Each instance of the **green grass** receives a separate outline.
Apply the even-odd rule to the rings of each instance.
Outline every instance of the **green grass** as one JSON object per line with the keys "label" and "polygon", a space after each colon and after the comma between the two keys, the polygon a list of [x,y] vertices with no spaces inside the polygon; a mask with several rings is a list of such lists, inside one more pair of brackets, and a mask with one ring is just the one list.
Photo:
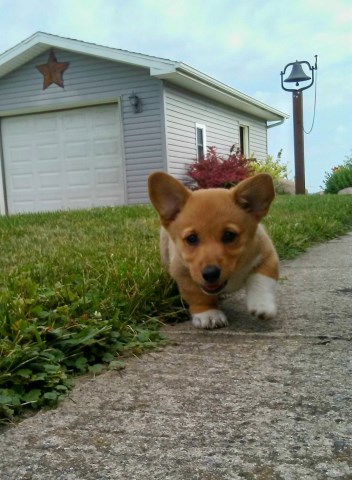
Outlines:
{"label": "green grass", "polygon": [[[73,375],[89,372],[93,375],[105,368],[118,369],[123,367],[124,356],[132,352],[137,354],[148,348],[153,348],[164,341],[159,332],[160,323],[168,319],[184,318],[185,313],[173,284],[160,266],[158,244],[158,219],[149,205],[5,217],[0,217],[0,239],[2,250],[0,262],[0,418],[4,422],[9,421],[29,409],[55,405],[71,388]],[[311,196],[297,197],[283,196],[277,198],[265,222],[281,258],[293,258],[311,245],[340,235],[352,228],[352,196]]]}
{"label": "green grass", "polygon": [[312,195],[296,196],[282,195],[277,197],[264,221],[267,230],[273,240],[279,255],[281,259],[292,259],[316,243],[323,242],[341,235],[352,229],[352,196],[344,195],[339,196],[335,195]]}

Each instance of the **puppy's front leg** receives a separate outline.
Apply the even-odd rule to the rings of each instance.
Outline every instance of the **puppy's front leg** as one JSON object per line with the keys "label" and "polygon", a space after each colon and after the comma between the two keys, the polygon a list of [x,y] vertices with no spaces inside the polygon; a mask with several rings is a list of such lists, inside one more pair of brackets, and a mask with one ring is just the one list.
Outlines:
{"label": "puppy's front leg", "polygon": [[192,319],[192,323],[196,328],[211,329],[223,327],[228,324],[227,317],[222,311],[217,308],[217,304],[218,300],[216,296],[209,296],[202,292],[198,286],[191,281],[188,285],[178,285],[182,296],[188,304]]}
{"label": "puppy's front leg", "polygon": [[226,316],[221,310],[213,308],[215,309],[209,309],[205,311],[196,313],[192,313],[192,309],[190,309],[192,316],[192,321],[193,325],[197,328],[208,329],[220,328],[228,325],[228,321]]}
{"label": "puppy's front leg", "polygon": [[246,284],[246,299],[248,312],[258,318],[265,320],[274,318],[276,316],[277,310],[275,298],[276,280],[270,277],[260,273],[252,273],[248,278]]}

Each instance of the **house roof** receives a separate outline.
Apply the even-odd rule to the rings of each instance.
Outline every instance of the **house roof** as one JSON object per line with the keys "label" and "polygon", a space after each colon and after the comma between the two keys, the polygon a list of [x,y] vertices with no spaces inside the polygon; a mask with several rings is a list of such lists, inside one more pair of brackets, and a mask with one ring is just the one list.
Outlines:
{"label": "house roof", "polygon": [[167,81],[171,83],[185,88],[194,92],[268,121],[277,121],[282,122],[289,116],[265,104],[208,76],[184,63],[167,59],[126,51],[53,35],[42,32],[38,32],[0,55],[0,78],[4,76],[51,48],[59,48],[113,61],[146,68],[150,70],[150,75]]}

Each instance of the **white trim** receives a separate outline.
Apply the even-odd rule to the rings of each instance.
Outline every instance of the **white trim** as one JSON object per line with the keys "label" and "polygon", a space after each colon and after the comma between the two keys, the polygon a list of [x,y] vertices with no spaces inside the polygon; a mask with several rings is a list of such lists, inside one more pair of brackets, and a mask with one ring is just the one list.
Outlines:
{"label": "white trim", "polygon": [[[199,72],[199,76],[197,78],[191,75],[186,75],[186,70],[181,69],[186,66],[180,63],[180,67],[175,70],[155,75],[158,78],[169,81],[171,83],[177,85],[193,92],[211,99],[246,113],[268,121],[276,121],[288,119],[288,115],[265,104],[256,100],[253,98]],[[188,70],[192,70],[190,66]]]}
{"label": "white trim", "polygon": [[169,164],[168,141],[168,137],[167,112],[167,105],[166,92],[165,88],[161,88],[161,118],[162,140],[163,162],[163,166],[165,173],[169,173],[170,164]]}
{"label": "white trim", "polygon": [[195,132],[196,150],[196,154],[197,160],[199,160],[198,149],[199,145],[198,144],[198,130],[200,130],[202,131],[203,143],[202,148],[203,146],[203,156],[205,157],[207,153],[206,131],[206,126],[203,124],[196,123],[195,126]]}
{"label": "white trim", "polygon": [[199,71],[181,62],[176,68],[177,72],[182,73],[203,83],[209,85],[209,86],[232,96],[236,96],[236,97],[244,102],[252,104],[260,108],[277,114],[281,117],[283,115],[286,119],[288,116],[282,112],[278,110],[273,108],[262,102],[257,100],[252,97],[229,86]]}
{"label": "white trim", "polygon": [[6,196],[5,179],[5,170],[4,172],[5,167],[4,163],[5,161],[3,153],[2,133],[1,126],[2,128],[1,121],[1,117],[0,120],[0,215],[6,215],[7,213],[6,201],[5,194]]}
{"label": "white trim", "polygon": [[51,48],[58,48],[81,53],[97,57],[147,68],[153,68],[157,72],[169,71],[170,67],[174,69],[178,62],[165,59],[108,47],[73,39],[53,35],[41,32],[37,32],[22,42],[3,53],[0,57],[0,77],[6,74]]}
{"label": "white trim", "polygon": [[270,124],[267,124],[267,129],[268,129],[282,125],[284,123],[284,119],[281,120]]}
{"label": "white trim", "polygon": [[[249,158],[250,156],[250,143],[249,126],[244,124],[239,123],[239,134],[240,144],[240,148],[243,147],[243,154],[245,158]],[[241,129],[243,129],[243,146],[241,143]]]}
{"label": "white trim", "polygon": [[57,104],[52,104],[43,106],[35,107],[30,107],[13,110],[4,111],[0,111],[0,118],[5,117],[41,113],[46,113],[52,111],[66,110],[70,110],[78,108],[82,108],[92,106],[97,106],[107,104],[112,104],[116,103],[121,104],[121,97],[114,96],[112,98],[77,101]]}

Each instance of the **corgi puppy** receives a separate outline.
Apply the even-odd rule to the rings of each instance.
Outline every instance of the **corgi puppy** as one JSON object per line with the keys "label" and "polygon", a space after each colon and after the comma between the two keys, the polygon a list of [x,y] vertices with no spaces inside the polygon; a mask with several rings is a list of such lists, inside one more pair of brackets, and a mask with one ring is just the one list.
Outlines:
{"label": "corgi puppy", "polygon": [[250,313],[260,319],[271,319],[276,315],[275,290],[279,269],[278,257],[274,247],[264,228],[259,222],[267,213],[275,195],[272,178],[267,174],[258,174],[243,181],[231,189],[217,188],[191,191],[171,176],[162,172],[153,172],[148,179],[149,198],[159,215],[162,227],[160,236],[161,260],[167,270],[177,283],[181,295],[188,304],[194,326],[198,328],[211,329],[226,326],[228,322],[225,314],[218,306],[219,296],[245,287],[247,308]]}

